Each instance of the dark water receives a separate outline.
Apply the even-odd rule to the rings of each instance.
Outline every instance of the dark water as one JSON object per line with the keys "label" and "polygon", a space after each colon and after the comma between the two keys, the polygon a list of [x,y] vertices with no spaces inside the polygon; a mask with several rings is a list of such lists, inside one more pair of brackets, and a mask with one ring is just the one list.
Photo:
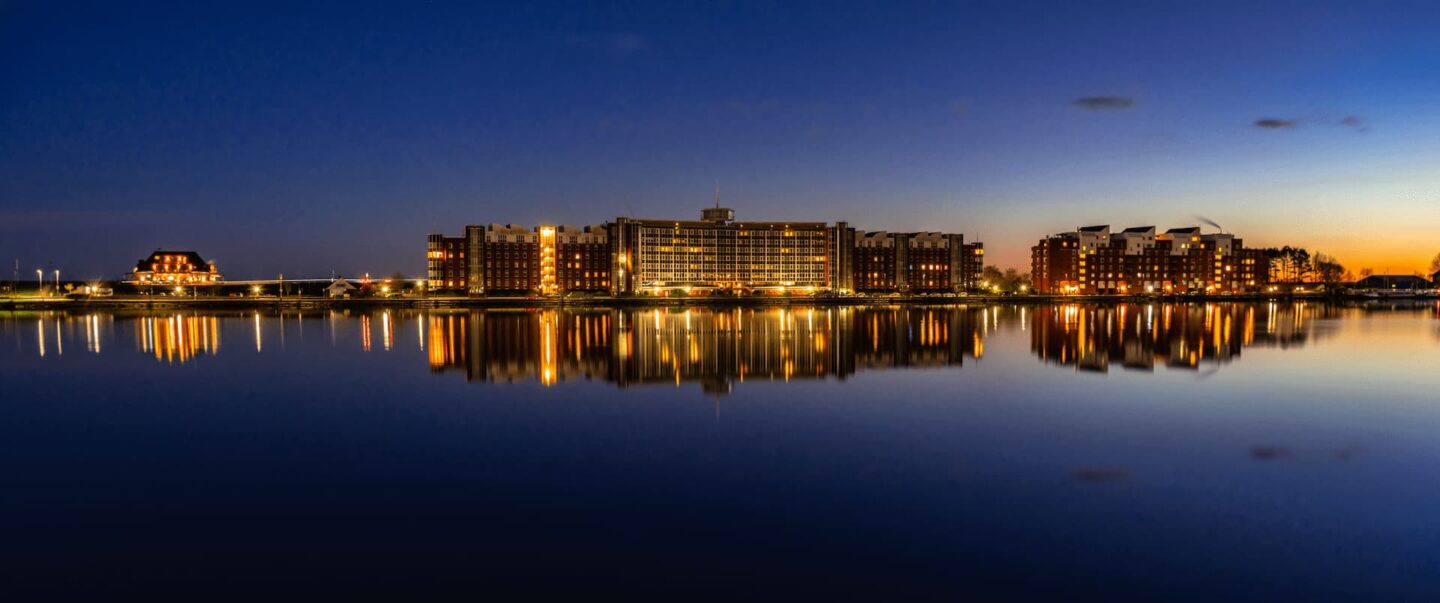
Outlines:
{"label": "dark water", "polygon": [[209,598],[343,597],[608,598],[837,600],[1435,601],[1440,592],[1440,306],[1432,302],[1383,306],[1249,303],[1189,305],[890,307],[844,309],[307,313],[0,314],[0,507],[3,593],[29,598],[187,591]]}

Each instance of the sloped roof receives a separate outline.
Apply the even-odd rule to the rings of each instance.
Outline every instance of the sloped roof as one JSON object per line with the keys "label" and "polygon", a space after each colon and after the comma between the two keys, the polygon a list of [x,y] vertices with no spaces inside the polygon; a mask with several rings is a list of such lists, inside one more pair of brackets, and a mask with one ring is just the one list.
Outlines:
{"label": "sloped roof", "polygon": [[175,251],[157,250],[145,259],[140,260],[136,266],[136,271],[149,271],[152,264],[159,263],[163,263],[160,256],[180,256],[186,259],[189,264],[198,268],[208,269],[208,265],[204,259],[196,252],[192,251]]}
{"label": "sloped roof", "polygon": [[1428,287],[1431,282],[1422,277],[1411,275],[1371,275],[1357,282],[1355,287],[1365,289],[1415,289]]}
{"label": "sloped roof", "polygon": [[1082,232],[1097,232],[1109,229],[1109,225],[1096,225],[1092,226],[1079,227],[1081,228],[1077,229]]}
{"label": "sloped roof", "polygon": [[1154,230],[1156,226],[1138,226],[1136,227],[1130,227],[1123,230],[1122,232],[1127,233],[1139,233],[1148,232]]}
{"label": "sloped roof", "polygon": [[1200,232],[1200,227],[1196,226],[1192,226],[1190,227],[1186,227],[1174,228],[1167,230],[1167,234],[1191,234]]}

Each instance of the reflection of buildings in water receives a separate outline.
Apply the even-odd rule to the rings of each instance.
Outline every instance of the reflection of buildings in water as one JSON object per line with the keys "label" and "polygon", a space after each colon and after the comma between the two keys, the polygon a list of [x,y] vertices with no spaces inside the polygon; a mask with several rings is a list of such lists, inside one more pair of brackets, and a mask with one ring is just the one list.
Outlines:
{"label": "reflection of buildings in water", "polygon": [[429,362],[434,371],[463,367],[471,381],[514,381],[534,378],[547,385],[577,377],[606,379],[622,387],[635,384],[700,381],[707,392],[726,392],[733,383],[752,379],[773,380],[845,378],[860,368],[962,365],[964,356],[982,355],[978,309],[859,308],[746,309],[660,308],[640,310],[602,310],[441,313],[429,316]]}
{"label": "reflection of buildings in water", "polygon": [[464,368],[468,381],[512,381],[536,378],[547,384],[578,377],[590,378],[608,374],[611,311],[579,312],[545,311],[504,311],[431,314],[428,318],[428,356],[432,370],[439,372],[454,368]]}
{"label": "reflection of buildings in water", "polygon": [[1317,308],[1303,303],[1239,304],[1235,303],[1179,304],[1055,305],[1039,306],[1031,309],[1029,325],[1032,351],[1045,362],[1074,366],[1079,370],[1107,372],[1112,362],[1131,369],[1153,370],[1156,364],[1182,368],[1197,368],[1203,363],[1223,364],[1239,357],[1243,348],[1256,345],[1282,347],[1302,344],[1314,334],[1311,324],[1317,318]]}
{"label": "reflection of buildings in water", "polygon": [[913,367],[962,365],[964,356],[983,357],[982,329],[991,311],[965,308],[913,308],[869,309],[856,310],[858,318],[853,329],[855,361],[863,368]]}
{"label": "reflection of buildings in water", "polygon": [[137,345],[141,351],[153,354],[157,360],[185,362],[202,353],[214,354],[219,348],[219,337],[218,318],[214,316],[178,315],[170,316],[149,316],[140,318],[136,331]]}

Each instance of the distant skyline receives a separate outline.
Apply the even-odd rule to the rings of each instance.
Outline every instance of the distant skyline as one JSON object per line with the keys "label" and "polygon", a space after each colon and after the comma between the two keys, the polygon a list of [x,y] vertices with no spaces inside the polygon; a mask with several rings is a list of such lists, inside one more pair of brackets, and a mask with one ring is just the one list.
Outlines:
{"label": "distant skyline", "polygon": [[1045,235],[1088,224],[1182,226],[1214,221],[1256,247],[1295,245],[1337,256],[1348,268],[1407,273],[1425,269],[1440,243],[1440,6],[1430,2],[1090,3],[554,3],[525,4],[243,3],[231,5],[7,2],[0,7],[0,279],[19,258],[22,279],[52,265],[73,278],[117,277],[156,247],[197,250],[231,278],[424,271],[424,235],[478,223],[593,224],[622,215],[688,219],[713,202],[714,181],[739,219],[844,220],[864,230],[961,232],[986,243],[988,263],[1028,270],[1030,245]]}

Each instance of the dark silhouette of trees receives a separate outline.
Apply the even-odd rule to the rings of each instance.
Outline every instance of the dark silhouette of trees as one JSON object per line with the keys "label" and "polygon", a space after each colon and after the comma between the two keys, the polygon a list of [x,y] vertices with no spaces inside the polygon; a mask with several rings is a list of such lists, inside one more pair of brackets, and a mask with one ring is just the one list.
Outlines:
{"label": "dark silhouette of trees", "polygon": [[1318,280],[1328,286],[1334,286],[1344,281],[1347,272],[1344,266],[1333,256],[1318,252],[1314,255],[1312,270]]}
{"label": "dark silhouette of trees", "polygon": [[1309,251],[1299,247],[1285,246],[1281,248],[1269,248],[1264,251],[1265,256],[1270,260],[1271,276],[1272,282],[1292,283],[1305,281],[1315,274],[1315,265]]}
{"label": "dark silhouette of trees", "polygon": [[1031,275],[1027,272],[1020,272],[1012,267],[1001,271],[997,266],[984,266],[981,275],[981,280],[986,290],[990,290],[994,287],[999,287],[1002,292],[1018,292],[1023,287],[1028,290],[1031,285]]}

